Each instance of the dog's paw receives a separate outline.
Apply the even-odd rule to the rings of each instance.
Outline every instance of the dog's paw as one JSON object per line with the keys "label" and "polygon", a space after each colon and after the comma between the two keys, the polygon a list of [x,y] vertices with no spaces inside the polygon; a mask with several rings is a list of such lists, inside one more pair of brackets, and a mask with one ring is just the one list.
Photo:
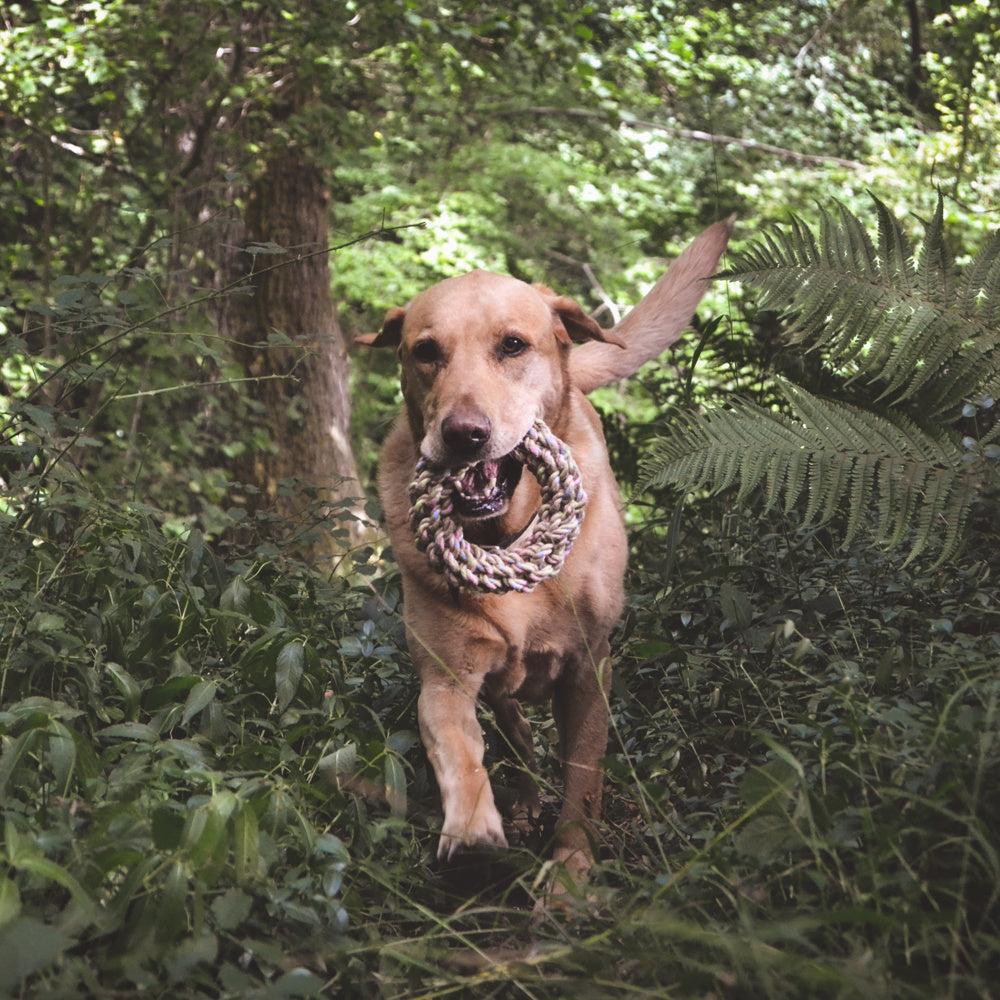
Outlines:
{"label": "dog's paw", "polygon": [[446,861],[451,860],[457,852],[465,848],[506,848],[508,844],[503,828],[501,818],[495,807],[478,809],[474,814],[459,820],[446,817],[439,842],[437,853],[439,860]]}
{"label": "dog's paw", "polygon": [[560,913],[567,917],[574,917],[586,914],[598,916],[598,900],[586,891],[586,881],[594,862],[589,852],[575,848],[562,846],[556,848],[552,860],[544,864],[535,882],[535,889],[542,889],[533,908],[533,921],[536,925],[553,913]]}
{"label": "dog's paw", "polygon": [[585,882],[590,871],[594,864],[594,859],[589,850],[573,846],[557,846],[552,857],[552,867],[561,866],[572,883],[579,885]]}

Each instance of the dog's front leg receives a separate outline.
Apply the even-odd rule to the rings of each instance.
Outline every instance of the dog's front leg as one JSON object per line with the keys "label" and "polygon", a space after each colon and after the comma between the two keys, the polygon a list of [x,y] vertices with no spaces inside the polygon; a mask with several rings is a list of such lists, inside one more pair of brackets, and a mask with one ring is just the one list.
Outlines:
{"label": "dog's front leg", "polygon": [[475,690],[451,677],[441,676],[437,670],[431,673],[424,672],[418,704],[418,715],[422,739],[435,772],[442,797],[444,820],[437,853],[440,859],[449,859],[462,847],[489,846],[504,847],[507,843],[484,764],[484,741],[476,713],[477,684]]}

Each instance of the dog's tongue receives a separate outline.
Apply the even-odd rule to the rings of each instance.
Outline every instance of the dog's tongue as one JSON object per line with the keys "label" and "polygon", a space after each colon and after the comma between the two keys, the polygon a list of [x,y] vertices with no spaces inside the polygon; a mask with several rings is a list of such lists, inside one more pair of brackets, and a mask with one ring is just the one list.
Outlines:
{"label": "dog's tongue", "polygon": [[497,488],[499,472],[499,462],[495,460],[480,463],[465,470],[460,482],[460,488],[463,495],[469,498],[489,498],[496,492]]}

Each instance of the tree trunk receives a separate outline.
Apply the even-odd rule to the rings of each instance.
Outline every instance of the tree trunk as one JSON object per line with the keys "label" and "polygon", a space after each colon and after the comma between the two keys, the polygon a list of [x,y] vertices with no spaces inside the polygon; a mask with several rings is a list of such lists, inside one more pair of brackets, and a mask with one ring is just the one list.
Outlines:
{"label": "tree trunk", "polygon": [[[251,379],[249,396],[261,405],[271,443],[249,455],[243,473],[260,492],[255,502],[305,525],[331,513],[332,528],[341,526],[333,505],[362,496],[349,437],[350,409],[346,344],[331,296],[328,250],[328,196],[319,168],[293,143],[274,153],[251,189],[245,214],[247,261],[253,265],[252,295],[232,295],[225,304],[223,325],[233,344],[235,355]],[[329,554],[343,547],[328,531],[321,531],[306,543],[314,556]]]}
{"label": "tree trunk", "polygon": [[923,46],[921,34],[921,16],[918,0],[905,0],[909,31],[909,62],[908,97],[912,105],[920,112],[930,111],[925,90],[926,75],[923,64]]}

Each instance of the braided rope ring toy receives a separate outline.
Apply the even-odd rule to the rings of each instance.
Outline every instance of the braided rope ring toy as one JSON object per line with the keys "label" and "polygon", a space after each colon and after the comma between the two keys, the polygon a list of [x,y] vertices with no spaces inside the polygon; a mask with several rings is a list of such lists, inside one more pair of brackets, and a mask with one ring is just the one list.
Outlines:
{"label": "braided rope ring toy", "polygon": [[482,546],[467,541],[460,525],[452,518],[455,493],[460,493],[462,480],[478,463],[441,471],[421,458],[409,488],[411,524],[417,549],[426,553],[431,567],[444,574],[452,589],[466,588],[485,593],[530,592],[542,580],[558,574],[581,528],[587,497],[582,487],[579,469],[565,445],[539,418],[510,454],[535,476],[541,489],[541,508],[516,547]]}

